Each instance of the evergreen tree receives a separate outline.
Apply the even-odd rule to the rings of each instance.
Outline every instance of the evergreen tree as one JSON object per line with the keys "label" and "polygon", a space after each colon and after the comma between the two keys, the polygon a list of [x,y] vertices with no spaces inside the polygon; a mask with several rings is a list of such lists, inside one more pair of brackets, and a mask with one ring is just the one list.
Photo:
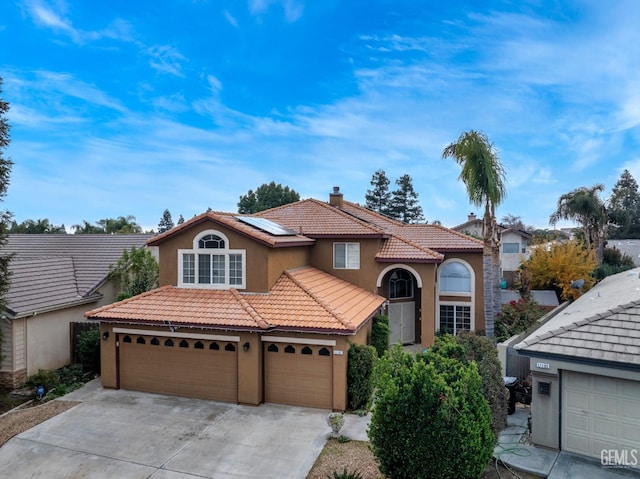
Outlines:
{"label": "evergreen tree", "polygon": [[249,190],[247,194],[241,196],[238,204],[238,212],[242,214],[251,214],[255,213],[279,206],[295,202],[300,200],[300,196],[295,190],[291,189],[287,186],[283,186],[272,181],[271,183],[262,185],[255,190]]}
{"label": "evergreen tree", "polygon": [[181,225],[185,221],[183,216],[184,215],[180,214],[177,222],[177,225]]}
{"label": "evergreen tree", "polygon": [[10,234],[67,234],[64,225],[56,226],[50,223],[48,219],[43,219],[34,220],[28,219],[19,224],[15,221],[12,221],[9,231]]}
{"label": "evergreen tree", "polygon": [[613,239],[628,238],[640,238],[640,194],[638,191],[638,184],[629,171],[625,169],[616,183],[612,190],[612,194],[608,202],[608,210],[609,218],[612,224],[609,227],[609,237]]}
{"label": "evergreen tree", "polygon": [[372,189],[368,190],[365,197],[366,202],[365,207],[370,210],[386,215],[389,215],[391,195],[389,188],[390,181],[386,175],[385,171],[379,168],[373,175],[371,181]]}
{"label": "evergreen tree", "polygon": [[[9,104],[0,96],[0,201],[6,196],[8,187],[11,170],[13,164],[11,160],[3,158],[3,150],[10,144],[10,126],[5,115],[9,109]],[[2,210],[0,213],[0,308],[5,309],[6,304],[5,297],[9,289],[10,273],[9,268],[9,264],[11,260],[11,255],[1,253],[1,248],[7,244],[9,226],[12,219],[12,213],[7,210]],[[0,332],[0,355],[1,357],[2,336]],[[0,94],[2,93],[2,79],[0,76]]]}
{"label": "evergreen tree", "polygon": [[418,194],[414,191],[411,178],[407,173],[395,181],[399,188],[391,193],[391,199],[389,211],[389,216],[405,223],[416,223],[424,220],[422,209],[418,202]]}
{"label": "evergreen tree", "polygon": [[163,213],[163,215],[158,225],[158,233],[163,233],[173,228],[174,224],[169,210],[165,209]]}

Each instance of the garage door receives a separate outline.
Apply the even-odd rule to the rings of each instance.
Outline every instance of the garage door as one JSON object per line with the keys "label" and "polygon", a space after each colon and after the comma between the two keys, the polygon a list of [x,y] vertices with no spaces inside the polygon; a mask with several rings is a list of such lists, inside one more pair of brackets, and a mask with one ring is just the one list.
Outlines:
{"label": "garage door", "polygon": [[574,372],[564,371],[562,375],[562,450],[599,458],[602,450],[617,449],[637,449],[640,442],[640,382]]}
{"label": "garage door", "polygon": [[173,337],[158,337],[142,335],[119,334],[119,388],[152,392],[164,394],[237,402],[237,346],[235,342],[214,341]]}
{"label": "garage door", "polygon": [[331,347],[323,346],[298,344],[272,343],[268,342],[264,344],[265,350],[265,402],[329,409],[333,408],[333,397],[332,351]]}

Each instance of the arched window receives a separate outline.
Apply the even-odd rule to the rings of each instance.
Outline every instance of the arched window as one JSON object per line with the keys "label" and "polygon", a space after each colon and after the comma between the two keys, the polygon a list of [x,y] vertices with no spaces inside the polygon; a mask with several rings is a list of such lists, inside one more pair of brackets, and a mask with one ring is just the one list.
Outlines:
{"label": "arched window", "polygon": [[187,341],[183,339],[183,340],[180,341],[179,346],[179,347],[184,348],[188,348],[189,346],[189,345],[188,341]]}
{"label": "arched window", "polygon": [[294,354],[295,354],[295,348],[291,345],[287,345],[284,350],[285,353]]}
{"label": "arched window", "polygon": [[127,335],[125,337],[124,335],[123,342],[126,343],[131,343],[132,341],[131,337]]}
{"label": "arched window", "polygon": [[456,261],[451,261],[443,265],[440,270],[439,278],[440,292],[463,293],[471,293],[471,273],[468,267],[464,263]]}
{"label": "arched window", "polygon": [[409,298],[414,298],[413,276],[406,270],[399,269],[392,272],[389,279],[389,299]]}
{"label": "arched window", "polygon": [[312,353],[312,349],[310,347],[306,346],[302,348],[301,353],[301,354],[306,355],[311,355]]}
{"label": "arched window", "polygon": [[224,289],[234,287],[245,288],[245,250],[235,250],[229,249],[229,240],[223,233],[213,230],[205,230],[194,238],[192,249],[182,249],[178,250],[179,258],[179,286],[188,286],[200,288],[213,288]]}
{"label": "arched window", "polygon": [[194,345],[194,349],[204,349],[204,345],[201,341],[197,341]]}
{"label": "arched window", "polygon": [[159,340],[157,340],[159,339],[155,337],[151,339],[150,343],[151,345],[155,345],[156,346],[160,344]]}
{"label": "arched window", "polygon": [[278,352],[279,350],[278,346],[274,344],[270,344],[267,349],[268,352]]}
{"label": "arched window", "polygon": [[211,350],[219,350],[220,348],[218,343],[215,342],[211,342],[213,343],[210,343],[209,348]]}
{"label": "arched window", "polygon": [[146,344],[146,342],[144,338],[145,337],[140,336],[136,339],[136,343],[139,344]]}
{"label": "arched window", "polygon": [[168,339],[164,341],[164,346],[169,347],[173,347],[174,345],[174,344],[173,340],[169,339]]}
{"label": "arched window", "polygon": [[232,352],[236,351],[236,348],[234,344],[232,343],[227,343],[225,346],[225,351],[229,351]]}
{"label": "arched window", "polygon": [[330,352],[328,349],[323,347],[319,351],[319,355],[322,356],[330,356],[331,353]]}

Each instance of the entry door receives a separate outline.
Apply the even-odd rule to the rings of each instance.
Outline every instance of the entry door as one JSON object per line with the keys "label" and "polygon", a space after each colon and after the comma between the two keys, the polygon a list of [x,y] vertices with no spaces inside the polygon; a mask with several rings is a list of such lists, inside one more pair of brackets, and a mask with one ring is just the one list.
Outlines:
{"label": "entry door", "polygon": [[396,344],[399,340],[403,344],[410,344],[415,342],[415,302],[403,302],[399,303],[389,303],[389,320],[391,332],[390,335],[390,345]]}

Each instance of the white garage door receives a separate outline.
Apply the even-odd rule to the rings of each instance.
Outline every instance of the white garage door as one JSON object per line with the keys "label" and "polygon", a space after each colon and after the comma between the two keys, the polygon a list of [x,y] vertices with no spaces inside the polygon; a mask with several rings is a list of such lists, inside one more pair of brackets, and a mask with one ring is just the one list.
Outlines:
{"label": "white garage door", "polygon": [[562,450],[599,458],[603,449],[629,450],[640,448],[640,382],[626,380],[588,374],[564,371],[562,375]]}

